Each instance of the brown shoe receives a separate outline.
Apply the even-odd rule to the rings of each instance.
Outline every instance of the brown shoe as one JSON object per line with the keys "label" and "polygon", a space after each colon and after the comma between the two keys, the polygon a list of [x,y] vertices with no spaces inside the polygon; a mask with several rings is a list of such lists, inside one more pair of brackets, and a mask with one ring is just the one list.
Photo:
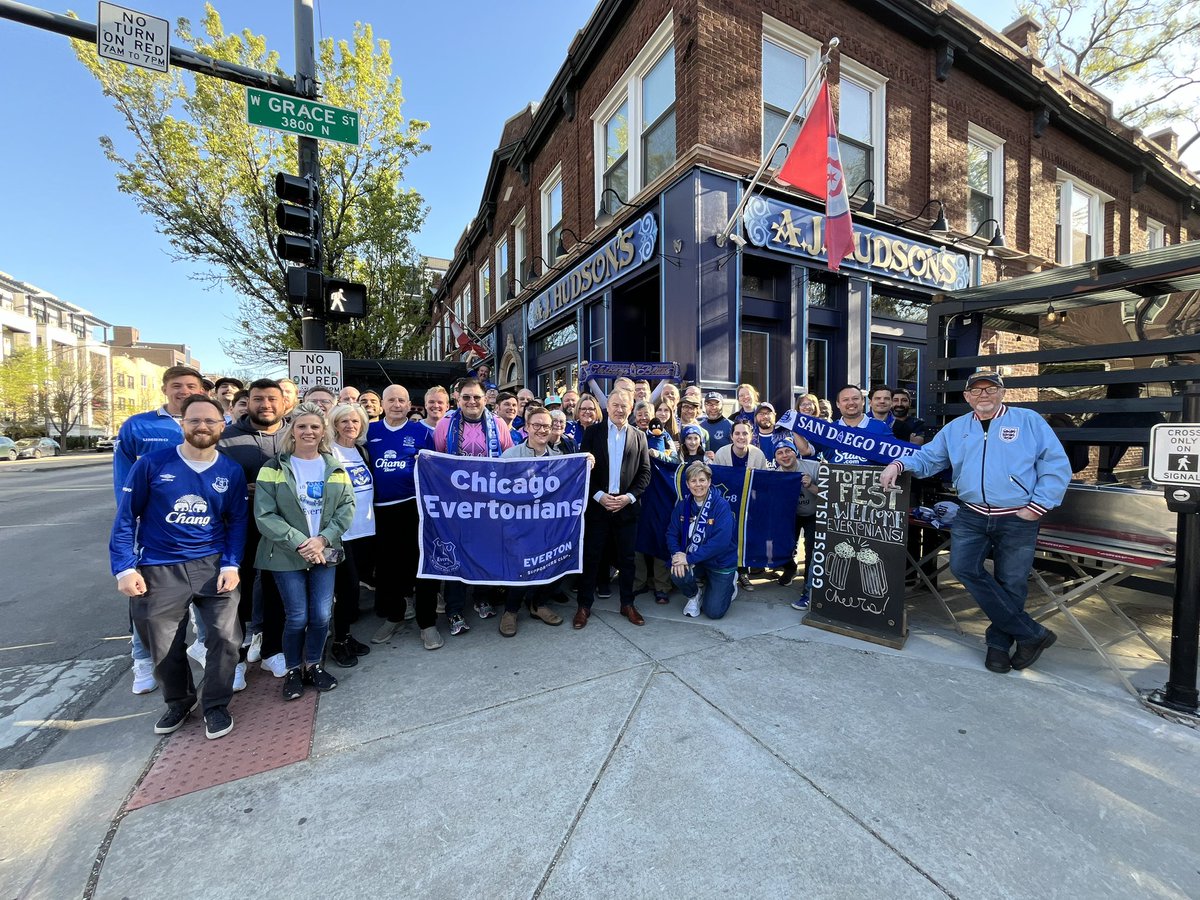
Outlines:
{"label": "brown shoe", "polygon": [[590,616],[590,609],[580,606],[577,610],[573,619],[573,628],[577,630],[585,627]]}
{"label": "brown shoe", "polygon": [[639,626],[646,624],[643,618],[632,603],[621,607],[620,611],[621,615],[625,616],[632,624]]}
{"label": "brown shoe", "polygon": [[530,616],[539,619],[548,625],[556,626],[562,624],[563,618],[548,607],[543,605],[535,607],[530,610]]}
{"label": "brown shoe", "polygon": [[517,614],[514,612],[505,611],[500,618],[499,627],[499,633],[505,637],[513,637],[517,632]]}

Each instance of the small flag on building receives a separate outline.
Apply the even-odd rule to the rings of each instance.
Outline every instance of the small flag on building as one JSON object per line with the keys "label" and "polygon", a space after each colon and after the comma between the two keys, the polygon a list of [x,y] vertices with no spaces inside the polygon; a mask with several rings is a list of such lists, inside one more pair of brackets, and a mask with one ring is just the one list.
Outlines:
{"label": "small flag on building", "polygon": [[841,163],[836,124],[829,95],[827,81],[823,81],[810,114],[803,124],[797,138],[777,176],[780,180],[826,200],[826,239],[827,263],[830,270],[838,271],[841,260],[852,252],[854,243],[849,201]]}
{"label": "small flag on building", "polygon": [[453,312],[449,312],[448,315],[452,336],[460,352],[465,356],[469,353],[473,353],[482,359],[488,357],[488,351],[470,335],[462,324],[458,321]]}

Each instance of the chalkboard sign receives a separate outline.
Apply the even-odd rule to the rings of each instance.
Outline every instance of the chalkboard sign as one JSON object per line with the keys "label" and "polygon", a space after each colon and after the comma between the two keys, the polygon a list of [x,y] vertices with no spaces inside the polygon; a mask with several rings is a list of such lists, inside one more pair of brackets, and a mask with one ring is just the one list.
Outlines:
{"label": "chalkboard sign", "polygon": [[803,621],[807,624],[894,647],[902,647],[907,635],[904,588],[910,477],[903,475],[896,490],[886,492],[878,485],[882,467],[865,465],[840,465],[821,463],[818,472],[819,497],[816,518],[810,610]]}

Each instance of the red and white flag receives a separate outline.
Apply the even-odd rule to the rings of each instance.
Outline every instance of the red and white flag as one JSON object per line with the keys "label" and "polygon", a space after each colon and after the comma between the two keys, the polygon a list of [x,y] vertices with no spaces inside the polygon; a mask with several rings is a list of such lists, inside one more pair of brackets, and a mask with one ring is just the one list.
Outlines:
{"label": "red and white flag", "polygon": [[452,312],[447,312],[452,335],[459,350],[464,355],[471,351],[481,358],[487,357],[488,351],[473,339]]}
{"label": "red and white flag", "polygon": [[849,203],[840,156],[836,124],[829,95],[827,81],[823,81],[810,114],[803,124],[797,138],[777,176],[780,180],[826,200],[825,243],[829,270],[837,271],[842,260],[853,251],[854,242]]}

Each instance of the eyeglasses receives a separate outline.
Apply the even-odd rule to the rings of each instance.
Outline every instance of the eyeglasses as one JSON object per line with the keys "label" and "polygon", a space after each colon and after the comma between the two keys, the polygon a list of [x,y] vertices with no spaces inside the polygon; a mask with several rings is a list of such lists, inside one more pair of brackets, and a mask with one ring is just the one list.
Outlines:
{"label": "eyeglasses", "polygon": [[984,388],[972,388],[964,392],[969,396],[974,397],[979,397],[984,395],[993,396],[999,392],[1001,388],[997,386],[992,386]]}
{"label": "eyeglasses", "polygon": [[526,427],[530,430],[550,430],[552,426],[549,424],[531,423],[527,423]]}
{"label": "eyeglasses", "polygon": [[215,427],[216,425],[225,423],[223,419],[206,419],[186,418],[181,420],[183,424],[191,426],[203,425],[210,427]]}

